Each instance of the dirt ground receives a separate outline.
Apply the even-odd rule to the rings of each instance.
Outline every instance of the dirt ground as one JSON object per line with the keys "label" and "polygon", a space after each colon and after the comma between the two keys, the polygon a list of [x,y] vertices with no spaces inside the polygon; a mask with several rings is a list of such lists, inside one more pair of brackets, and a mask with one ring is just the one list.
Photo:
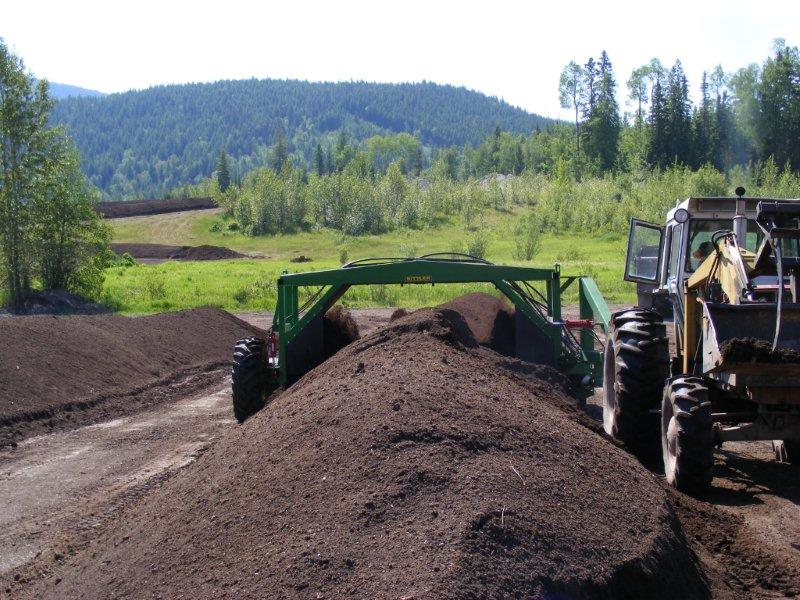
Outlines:
{"label": "dirt ground", "polygon": [[[14,449],[7,448],[0,452],[0,592],[8,594],[49,560],[55,565],[84,546],[106,522],[144,493],[157,487],[196,459],[233,425],[226,371],[212,371],[206,380],[169,383],[173,391],[163,397],[168,400],[136,413],[78,429],[30,438]],[[769,442],[730,444],[717,453],[717,467],[711,495],[698,500],[671,493],[685,531],[709,578],[717,582],[713,587],[715,598],[779,598],[800,595],[800,470],[773,461]],[[392,309],[353,310],[363,336],[389,320]],[[262,329],[271,321],[271,315],[251,314],[238,316]],[[599,406],[589,406],[589,411],[596,419]],[[36,569],[25,566],[33,559]],[[566,308],[567,317],[575,310]]]}
{"label": "dirt ground", "polygon": [[56,555],[63,544],[90,537],[92,531],[136,498],[197,458],[219,434],[234,423],[231,413],[229,385],[225,381],[228,368],[212,372],[201,393],[191,394],[191,380],[172,388],[174,402],[165,402],[131,416],[117,418],[77,429],[29,438],[13,449],[0,450],[0,572],[6,573],[48,551]]}

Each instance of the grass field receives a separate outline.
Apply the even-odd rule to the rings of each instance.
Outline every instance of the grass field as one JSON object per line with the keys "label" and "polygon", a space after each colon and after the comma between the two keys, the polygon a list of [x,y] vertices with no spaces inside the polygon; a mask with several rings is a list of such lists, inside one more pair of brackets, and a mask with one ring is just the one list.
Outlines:
{"label": "grass field", "polygon": [[[199,211],[110,220],[114,241],[182,245],[218,245],[261,257],[223,261],[181,262],[108,268],[102,301],[115,309],[128,314],[147,313],[209,305],[232,311],[273,310],[276,299],[275,278],[285,269],[295,272],[337,267],[345,250],[348,260],[378,256],[404,256],[463,249],[474,232],[466,231],[458,219],[444,220],[437,228],[422,230],[400,230],[377,235],[344,238],[340,232],[326,229],[279,236],[250,237],[228,230],[218,211]],[[486,212],[482,222],[488,237],[487,259],[500,263],[549,267],[558,261],[564,275],[580,274],[593,276],[609,303],[634,302],[635,287],[621,280],[625,241],[621,236],[610,234],[597,238],[581,235],[558,236],[545,235],[539,252],[531,263],[515,261],[512,231],[516,217],[514,213]],[[404,306],[412,308],[436,304],[468,292],[482,290],[489,291],[490,287],[482,284],[460,285],[366,286],[351,289],[341,302],[348,306]],[[301,254],[313,258],[311,263],[293,264],[290,259]],[[564,299],[575,303],[578,292],[571,290]],[[219,223],[223,231],[211,231],[215,223]]]}

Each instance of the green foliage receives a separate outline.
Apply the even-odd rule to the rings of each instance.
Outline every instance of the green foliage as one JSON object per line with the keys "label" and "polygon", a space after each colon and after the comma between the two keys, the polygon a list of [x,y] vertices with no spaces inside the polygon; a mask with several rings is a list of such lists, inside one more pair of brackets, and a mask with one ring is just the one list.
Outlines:
{"label": "green foliage", "polygon": [[525,217],[521,219],[514,228],[513,232],[515,247],[514,246],[513,256],[515,260],[524,261],[531,261],[538,254],[541,249],[542,239],[542,219],[534,209]]}
{"label": "green foliage", "polygon": [[488,250],[490,243],[490,233],[485,229],[481,228],[476,231],[469,237],[467,242],[466,253],[477,258],[484,259],[487,257]]}
{"label": "green foliage", "polygon": [[231,180],[228,157],[225,151],[221,151],[217,162],[216,171],[216,179],[220,192],[225,193],[231,184]]}
{"label": "green foliage", "polygon": [[[350,160],[347,154],[331,157],[339,130],[346,130],[353,148],[376,136],[400,134],[404,137],[364,144],[378,173],[402,157],[406,174],[417,175],[426,164],[428,149],[477,144],[499,123],[502,129],[518,134],[549,126],[553,121],[512,106],[500,100],[459,87],[429,83],[411,84],[380,84],[360,82],[314,83],[302,81],[255,79],[199,84],[161,86],[97,98],[69,98],[59,101],[53,113],[53,122],[68,126],[83,157],[86,177],[110,199],[129,199],[161,196],[180,186],[197,183],[213,174],[220,147],[229,154],[232,181],[255,168],[274,165],[274,133],[280,124],[284,131],[286,150],[294,165],[322,174],[315,166],[322,164],[325,174],[340,169]],[[282,168],[283,146],[279,153]],[[318,144],[322,152],[315,158]]]}
{"label": "green foliage", "polygon": [[108,232],[93,209],[95,197],[85,184],[77,153],[62,129],[49,127],[49,114],[52,106],[46,80],[34,85],[32,77],[25,72],[22,62],[0,41],[0,179],[0,240],[4,285],[12,307],[20,308],[32,289],[34,280],[48,289],[61,288],[89,296],[98,294],[102,285],[103,268],[111,256],[107,249]]}

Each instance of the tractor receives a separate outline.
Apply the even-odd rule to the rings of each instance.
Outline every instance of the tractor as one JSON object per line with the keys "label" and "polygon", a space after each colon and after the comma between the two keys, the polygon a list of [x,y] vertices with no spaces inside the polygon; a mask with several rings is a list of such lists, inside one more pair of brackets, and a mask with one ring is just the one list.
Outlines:
{"label": "tractor", "polygon": [[[800,201],[745,197],[745,189],[737,188],[735,197],[687,198],[668,212],[665,226],[633,219],[629,231],[624,280],[637,283],[638,306],[612,314],[604,353],[603,428],[644,461],[662,460],[667,483],[681,490],[700,494],[712,485],[715,449],[727,442],[771,440],[777,459],[800,465],[800,242]],[[674,347],[671,351],[667,327],[671,323],[674,333]]]}

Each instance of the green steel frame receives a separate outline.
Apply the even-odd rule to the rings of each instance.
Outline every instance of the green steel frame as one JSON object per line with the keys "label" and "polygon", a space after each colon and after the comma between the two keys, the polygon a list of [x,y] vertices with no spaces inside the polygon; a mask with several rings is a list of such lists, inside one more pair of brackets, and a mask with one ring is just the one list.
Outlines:
{"label": "green steel frame", "polygon": [[[602,384],[602,353],[595,349],[595,339],[591,328],[582,328],[577,339],[573,338],[562,318],[562,295],[573,283],[578,282],[580,319],[590,319],[607,332],[610,320],[610,311],[594,281],[587,277],[562,277],[559,266],[549,269],[497,265],[469,257],[465,259],[447,259],[430,256],[410,259],[370,259],[349,264],[340,268],[292,274],[285,272],[277,280],[277,303],[272,329],[278,335],[278,365],[280,386],[287,384],[286,359],[287,346],[312,320],[329,309],[351,286],[380,284],[423,285],[482,282],[492,284],[510,300],[546,337],[553,346],[559,369],[578,382],[587,394],[593,393],[593,386]],[[537,282],[544,283],[543,302],[537,303],[525,292],[529,285]],[[301,308],[298,300],[300,287],[318,287],[308,306]]]}

